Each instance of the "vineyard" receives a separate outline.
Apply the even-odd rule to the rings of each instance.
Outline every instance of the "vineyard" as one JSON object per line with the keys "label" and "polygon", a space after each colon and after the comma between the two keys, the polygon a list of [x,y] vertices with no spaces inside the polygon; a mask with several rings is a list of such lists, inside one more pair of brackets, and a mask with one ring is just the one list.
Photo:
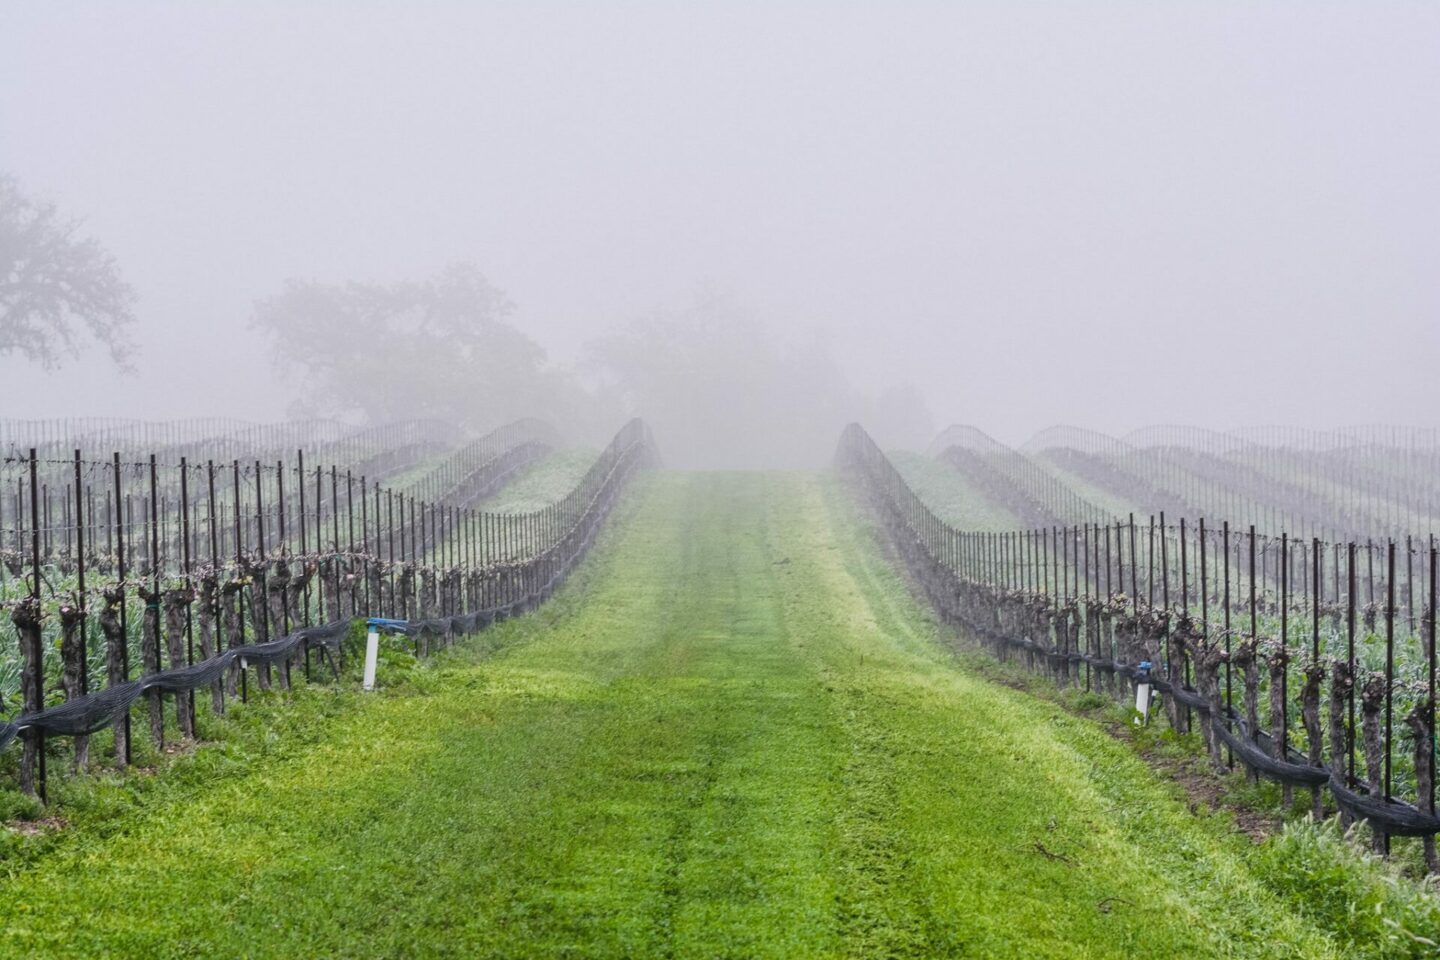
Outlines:
{"label": "vineyard", "polygon": [[[51,434],[41,428],[27,456],[8,456],[1,472],[11,509],[0,589],[14,629],[0,648],[0,694],[22,714],[0,729],[0,747],[21,738],[20,789],[47,798],[47,736],[72,737],[74,768],[87,767],[93,733],[109,731],[108,749],[121,767],[133,763],[132,704],[144,697],[149,748],[163,751],[167,738],[197,736],[196,691],[208,691],[210,712],[223,715],[227,700],[248,698],[249,687],[289,689],[296,666],[311,680],[316,662],[338,678],[355,621],[383,619],[380,630],[403,636],[418,657],[546,600],[583,555],[623,485],[651,454],[644,424],[632,422],[562,491],[544,503],[506,512],[475,508],[555,451],[556,431],[539,421],[520,421],[460,444],[434,424],[420,423],[345,433],[323,425],[231,430],[210,437],[214,424],[98,426],[81,438],[127,448],[106,461],[58,457]],[[304,447],[294,450],[293,467],[269,456],[299,438],[330,462],[307,468]],[[135,459],[136,447],[159,439],[166,454]],[[164,694],[172,694],[173,718],[165,715]]]}
{"label": "vineyard", "polygon": [[[1111,446],[1106,454],[1053,445],[1063,433],[1052,430],[1033,455],[976,440],[979,431],[950,429],[937,442],[938,458],[975,497],[1037,527],[1000,532],[961,528],[945,514],[964,495],[925,496],[945,483],[906,459],[899,468],[856,426],[843,438],[838,462],[855,470],[892,525],[906,562],[944,618],[989,645],[1004,659],[1017,654],[1058,681],[1132,702],[1137,683],[1164,695],[1166,721],[1179,734],[1197,727],[1217,772],[1241,764],[1255,775],[1310,792],[1316,818],[1337,807],[1345,820],[1367,823],[1380,850],[1389,852],[1392,837],[1421,837],[1427,870],[1437,870],[1435,801],[1436,543],[1415,533],[1433,515],[1434,497],[1426,476],[1437,455],[1433,436],[1417,447],[1385,447],[1363,434],[1348,445],[1294,450],[1240,440],[1193,448],[1171,435],[1159,449]],[[1085,464],[1085,478],[1110,502],[1137,492],[1172,507],[1199,509],[1197,518],[1105,514],[1051,466]],[[1340,542],[1255,524],[1266,518],[1292,520],[1306,533],[1365,517],[1377,523],[1380,535]],[[1371,490],[1358,482],[1363,456],[1374,456],[1380,481]],[[1246,525],[1206,517],[1205,506],[1231,509]],[[1329,502],[1298,494],[1329,487]]]}
{"label": "vineyard", "polygon": [[[540,420],[521,420],[473,437],[430,421],[361,429],[336,423],[136,422],[0,422],[1,790],[9,811],[0,878],[12,914],[0,947],[8,955],[1182,956],[1430,956],[1440,908],[1423,877],[1436,871],[1435,743],[1437,439],[1379,428],[1346,434],[1142,432],[1122,440],[1056,429],[1012,450],[972,428],[947,429],[927,452],[882,450],[857,423],[843,431],[829,473],[669,472],[645,423],[630,421],[597,453]],[[1224,793],[1245,792],[1276,824],[1259,846],[1233,827]],[[1152,767],[1154,743],[1214,783],[1203,803]]]}
{"label": "vineyard", "polygon": [[1440,424],[1433,397],[1440,352],[1439,3],[893,3],[843,4],[183,3],[7,3],[0,25],[0,960],[302,958],[680,960],[1440,960]]}

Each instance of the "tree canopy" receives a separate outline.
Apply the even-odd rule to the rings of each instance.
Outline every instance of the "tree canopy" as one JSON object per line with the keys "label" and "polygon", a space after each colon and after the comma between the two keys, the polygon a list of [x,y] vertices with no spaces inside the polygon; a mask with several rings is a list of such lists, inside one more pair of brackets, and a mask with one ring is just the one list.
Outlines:
{"label": "tree canopy", "polygon": [[98,341],[120,367],[128,368],[132,349],[126,330],[133,322],[134,291],[121,277],[114,258],[95,239],[80,235],[80,222],[62,218],[54,204],[25,196],[14,178],[0,174],[0,355],[18,354],[52,369],[65,359],[78,356],[87,339]]}
{"label": "tree canopy", "polygon": [[257,302],[253,324],[272,338],[275,359],[282,373],[294,377],[296,390],[295,413],[313,416],[360,416],[373,423],[412,418],[438,418],[475,430],[523,416],[556,416],[555,404],[571,388],[567,380],[547,367],[544,349],[510,322],[514,305],[471,264],[454,264],[431,279],[382,284],[356,282],[333,284],[291,279],[278,294]]}
{"label": "tree canopy", "polygon": [[810,467],[829,461],[835,435],[850,420],[863,420],[886,442],[923,444],[931,430],[923,398],[905,388],[870,397],[853,386],[819,337],[798,343],[785,341],[726,297],[701,298],[688,309],[645,318],[584,345],[583,378],[548,363],[544,349],[513,323],[514,306],[473,264],[451,265],[432,279],[389,284],[288,281],[280,293],[257,303],[253,324],[272,338],[275,360],[295,391],[295,415],[364,419],[372,423],[432,417],[475,431],[529,415],[551,420],[573,437],[600,442],[628,415],[643,415],[656,431],[668,462],[691,467],[779,466]]}

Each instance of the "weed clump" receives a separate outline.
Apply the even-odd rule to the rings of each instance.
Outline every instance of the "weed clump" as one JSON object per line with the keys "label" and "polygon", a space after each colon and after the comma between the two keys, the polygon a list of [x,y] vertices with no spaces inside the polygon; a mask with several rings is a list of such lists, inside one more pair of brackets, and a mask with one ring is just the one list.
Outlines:
{"label": "weed clump", "polygon": [[1309,818],[1287,824],[1283,832],[1267,841],[1257,854],[1256,869],[1263,882],[1301,913],[1336,939],[1347,957],[1383,960],[1434,957],[1440,950],[1440,904],[1433,882],[1408,879],[1399,869],[1348,841],[1335,818],[1320,822]]}

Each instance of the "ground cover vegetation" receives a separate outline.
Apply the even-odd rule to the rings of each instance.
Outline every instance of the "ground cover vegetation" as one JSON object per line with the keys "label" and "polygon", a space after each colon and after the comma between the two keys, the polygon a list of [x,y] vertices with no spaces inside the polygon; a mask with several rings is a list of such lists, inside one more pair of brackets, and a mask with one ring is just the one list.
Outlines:
{"label": "ground cover vegetation", "polygon": [[[1433,433],[1376,428],[1320,433],[1273,429],[1222,434],[1168,427],[1141,430],[1125,442],[1069,428],[1053,428],[1015,451],[968,426],[943,433],[931,448],[984,503],[1013,509],[1029,524],[1007,531],[956,524],[946,492],[909,482],[914,469],[896,461],[893,468],[926,507],[910,524],[970,603],[984,595],[969,626],[1001,650],[1017,652],[1064,683],[1097,668],[1097,688],[1133,700],[1135,672],[1150,663],[1164,689],[1166,720],[1184,731],[1195,718],[1219,767],[1222,739],[1228,756],[1245,747],[1251,769],[1285,782],[1284,796],[1305,795],[1316,818],[1334,810],[1369,823],[1376,848],[1440,872],[1434,772],[1437,677],[1434,610],[1437,560],[1434,537],[1413,526],[1434,512],[1434,483],[1425,476],[1437,450]],[[1118,516],[1103,509],[1065,477],[1073,467],[1151,504],[1150,511]],[[1381,525],[1349,542],[1322,537],[1354,530],[1358,518]],[[1314,492],[1344,487],[1351,492],[1328,502]],[[1227,513],[1181,513],[1207,506]]]}
{"label": "ground cover vegetation", "polygon": [[888,454],[907,482],[947,521],[965,529],[1001,532],[1017,529],[1022,526],[1018,518],[1002,504],[985,497],[983,490],[949,465],[915,452],[896,450]]}
{"label": "ground cover vegetation", "polygon": [[594,462],[596,452],[588,447],[555,451],[539,459],[517,473],[505,487],[478,504],[480,509],[502,513],[522,513],[542,509],[563,497]]}
{"label": "ground cover vegetation", "polygon": [[[1205,580],[1205,541],[1193,527],[1150,531],[1148,582],[1168,568],[1163,590],[1132,592],[1137,573],[1133,557],[1125,560],[1130,579],[1118,575],[1101,526],[1046,531],[1044,537],[956,530],[907,483],[903,473],[853,425],[845,433],[837,460],[875,506],[898,558],[930,604],[963,634],[982,642],[1005,666],[1026,668],[1041,686],[1059,685],[1088,707],[1127,711],[1138,683],[1158,683],[1166,703],[1151,714],[1160,738],[1189,762],[1182,771],[1195,793],[1215,795],[1213,776],[1191,774],[1209,767],[1224,773],[1228,752],[1272,781],[1245,791],[1271,809],[1303,805],[1317,819],[1338,804],[1344,824],[1357,823],[1352,832],[1396,859],[1384,865],[1343,846],[1326,854],[1331,864],[1350,863],[1349,891],[1334,898],[1350,912],[1368,910],[1356,902],[1389,890],[1398,894],[1380,898],[1396,911],[1383,921],[1384,937],[1358,936],[1351,949],[1426,956],[1438,940],[1431,884],[1403,880],[1402,866],[1422,877],[1436,863],[1427,813],[1433,743],[1425,733],[1434,687],[1429,614],[1406,626],[1401,608],[1382,615],[1376,604],[1356,609],[1357,586],[1350,587],[1351,650],[1336,635],[1347,608],[1329,601],[1319,590],[1321,551],[1302,554],[1300,545],[1269,541],[1259,573],[1254,641],[1229,633],[1231,610],[1216,611],[1231,596],[1228,578]],[[1337,839],[1338,829],[1297,824],[1298,836],[1319,836],[1318,845],[1290,838],[1279,845],[1299,855]],[[1316,589],[1308,596],[1292,587],[1314,562]],[[1393,585],[1398,571],[1392,546],[1384,575]],[[1364,697],[1351,697],[1350,676],[1364,678]],[[1235,700],[1230,701],[1230,654],[1235,643]],[[1264,730],[1256,719],[1261,694],[1269,703]],[[1129,717],[1111,717],[1111,729],[1130,731]],[[1251,667],[1262,657],[1269,675],[1261,683]],[[1222,721],[1242,731],[1222,739]],[[1391,729],[1391,704],[1405,726]],[[1241,700],[1249,717],[1225,706]]]}
{"label": "ground cover vegetation", "polygon": [[0,948],[13,955],[810,956],[1342,956],[1352,949],[1291,864],[1324,873],[1328,846],[1265,859],[1222,821],[1191,816],[1182,795],[1094,722],[965,670],[895,571],[840,484],[811,475],[658,474],[646,479],[579,574],[552,603],[422,667],[396,661],[382,695],[300,690],[279,727],[259,722],[265,703],[230,718],[237,732],[170,764],[188,775],[154,777],[164,787],[86,786],[95,798],[125,794],[124,801],[75,800],[70,828],[15,842],[0,888],[13,909]]}
{"label": "ground cover vegetation", "polygon": [[1249,837],[1256,847],[1251,859],[1263,881],[1331,934],[1347,957],[1427,957],[1440,945],[1440,897],[1434,879],[1424,878],[1424,863],[1418,843],[1411,842],[1387,860],[1367,851],[1364,827],[1345,829],[1337,816],[1316,820],[1311,813],[1308,795],[1287,801],[1280,785],[1251,777],[1240,764],[1221,774],[1209,766],[1203,739],[1196,733],[1179,734],[1163,723],[1137,724],[1135,711],[1116,704],[1112,698],[1078,686],[1062,687],[1013,660],[997,660],[989,649],[958,633],[948,638],[962,668],[991,681],[1045,700],[1098,724],[1165,778],[1182,787],[1191,815],[1215,820]]}

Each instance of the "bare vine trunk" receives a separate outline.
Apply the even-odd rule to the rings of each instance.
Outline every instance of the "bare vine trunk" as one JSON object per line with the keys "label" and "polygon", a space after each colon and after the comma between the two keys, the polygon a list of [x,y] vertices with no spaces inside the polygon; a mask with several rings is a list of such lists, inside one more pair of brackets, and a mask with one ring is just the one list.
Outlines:
{"label": "bare vine trunk", "polygon": [[[17,631],[22,657],[21,680],[23,708],[27,712],[35,712],[42,708],[40,682],[42,665],[33,652],[40,647],[42,611],[38,601],[27,597],[16,604],[11,613],[11,619]],[[39,736],[36,730],[26,732],[23,742],[19,783],[21,791],[31,796],[36,794],[35,772],[38,758]]]}
{"label": "bare vine trunk", "polygon": [[1223,722],[1223,716],[1218,678],[1219,668],[1225,656],[1218,643],[1201,641],[1197,646],[1195,658],[1195,669],[1197,688],[1209,705],[1209,715],[1201,717],[1201,731],[1208,749],[1213,768],[1218,772],[1223,772],[1224,766],[1221,744],[1216,725]]}
{"label": "bare vine trunk", "polygon": [[[315,568],[313,563],[304,560],[299,567],[299,572],[291,577],[288,583],[286,594],[286,601],[291,614],[291,629],[296,630],[308,625],[309,613],[304,602],[304,594],[313,576]],[[303,649],[308,650],[309,640],[303,642]]]}
{"label": "bare vine trunk", "polygon": [[[144,671],[148,673],[157,672],[160,668],[160,595],[142,586],[137,590],[145,604],[142,626],[142,661]],[[164,723],[162,697],[160,690],[152,689],[146,691],[146,697],[151,735],[156,747],[164,749]]]}
{"label": "bare vine trunk", "polygon": [[[1324,666],[1316,660],[1304,666],[1304,682],[1301,701],[1303,722],[1307,736],[1309,761],[1315,766],[1323,766],[1323,749],[1322,730],[1319,713],[1320,686],[1324,673]],[[1312,786],[1312,815],[1318,821],[1324,817],[1322,786]]]}
{"label": "bare vine trunk", "polygon": [[[67,701],[73,701],[84,694],[82,679],[84,664],[79,633],[83,623],[84,612],[77,604],[65,604],[60,609],[61,627],[62,686]],[[74,738],[74,754],[73,765],[76,772],[84,770],[88,766],[89,736],[82,735]]]}
{"label": "bare vine trunk", "polygon": [[[1372,674],[1366,678],[1361,691],[1362,728],[1367,777],[1372,794],[1378,796],[1383,795],[1383,745],[1379,718],[1386,696],[1386,683],[1383,676]],[[1385,835],[1371,823],[1376,849],[1383,852]]]}
{"label": "bare vine trunk", "polygon": [[[1353,676],[1347,662],[1335,660],[1331,669],[1331,693],[1328,710],[1330,770],[1332,778],[1341,783],[1346,783],[1348,754],[1350,749],[1345,727],[1345,706],[1353,688]],[[1348,813],[1342,809],[1341,814],[1342,825],[1348,828],[1351,819]]]}
{"label": "bare vine trunk", "polygon": [[[187,665],[186,629],[188,606],[195,594],[188,588],[178,588],[165,591],[163,597],[169,664],[171,668]],[[182,737],[193,740],[195,735],[194,718],[191,698],[188,692],[181,691],[174,694],[177,723]]]}
{"label": "bare vine trunk", "polygon": [[[1269,682],[1269,720],[1271,740],[1271,756],[1283,761],[1287,761],[1284,739],[1285,716],[1284,679],[1289,657],[1287,651],[1277,650],[1267,658]],[[1293,802],[1293,787],[1287,783],[1282,785],[1282,799],[1285,806],[1289,807]]]}
{"label": "bare vine trunk", "polygon": [[[1433,732],[1429,719],[1432,705],[1428,699],[1420,699],[1405,716],[1404,721],[1411,730],[1414,740],[1414,761],[1418,807],[1433,815],[1434,808],[1430,801],[1434,773],[1432,752]],[[1435,873],[1440,866],[1437,862],[1434,835],[1425,835],[1424,852],[1428,872]]]}
{"label": "bare vine trunk", "polygon": [[[228,580],[220,586],[220,607],[224,630],[226,647],[231,649],[245,645],[245,641],[241,615],[242,607],[243,578],[237,577]],[[225,685],[226,695],[232,698],[236,695],[239,676],[244,667],[237,661],[226,673]]]}
{"label": "bare vine trunk", "polygon": [[[1258,695],[1258,658],[1254,641],[1246,640],[1239,644],[1232,655],[1232,663],[1241,669],[1242,679],[1242,697],[1247,736],[1252,743],[1257,743],[1260,729],[1259,722]],[[1251,778],[1258,781],[1258,774],[1251,770]]]}
{"label": "bare vine trunk", "polygon": [[[266,579],[263,563],[249,566],[251,583],[249,594],[249,603],[255,640],[257,644],[267,643],[271,638],[266,598]],[[257,663],[255,667],[258,687],[264,692],[270,689],[270,668],[268,663]]]}
{"label": "bare vine trunk", "polygon": [[[218,613],[216,575],[212,572],[208,572],[201,577],[198,595],[198,614],[201,654],[203,659],[208,660],[219,654],[215,630]],[[217,715],[224,714],[224,700],[223,681],[219,678],[210,685],[213,712]]]}
{"label": "bare vine trunk", "polygon": [[[275,561],[265,586],[267,595],[269,615],[272,626],[272,636],[278,639],[284,636],[290,618],[287,602],[287,590],[290,579],[288,564],[283,557]],[[280,688],[287,691],[290,687],[290,668],[291,658],[288,654],[278,662],[277,674]]]}
{"label": "bare vine trunk", "polygon": [[[120,605],[123,601],[123,590],[117,585],[105,588],[102,593],[104,604],[99,616],[100,629],[106,640],[107,684],[112,687],[126,681],[126,654],[124,633],[120,618]],[[126,717],[122,717],[114,725],[115,760],[118,766],[124,768],[128,751]]]}

